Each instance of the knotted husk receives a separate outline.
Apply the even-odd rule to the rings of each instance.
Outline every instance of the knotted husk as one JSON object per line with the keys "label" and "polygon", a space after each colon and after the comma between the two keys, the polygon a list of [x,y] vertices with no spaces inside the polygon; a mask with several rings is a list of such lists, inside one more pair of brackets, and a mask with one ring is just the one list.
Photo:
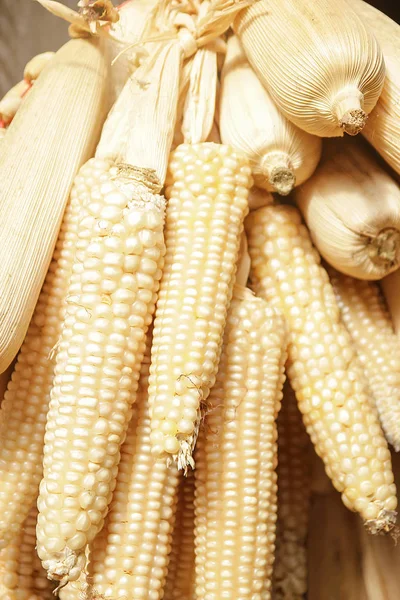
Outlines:
{"label": "knotted husk", "polygon": [[362,133],[369,142],[396,172],[400,174],[400,44],[400,26],[384,14],[369,4],[360,0],[352,0],[352,6],[369,28],[378,41],[382,49],[386,67],[386,76],[383,90],[376,106],[369,116],[367,123]]}
{"label": "knotted husk", "polygon": [[45,68],[13,120],[0,148],[0,279],[0,372],[4,371],[12,360],[22,343],[50,262],[68,195],[75,175],[81,164],[91,156],[96,145],[107,108],[107,63],[99,40],[75,39],[64,45]]}
{"label": "knotted husk", "polygon": [[383,87],[385,72],[383,56],[378,44],[346,0],[312,0],[260,0],[237,16],[234,23],[234,29],[240,39],[251,65],[279,108],[289,120],[309,133],[324,137],[343,136],[344,132],[354,136],[360,132],[365,124],[367,116],[375,106]]}

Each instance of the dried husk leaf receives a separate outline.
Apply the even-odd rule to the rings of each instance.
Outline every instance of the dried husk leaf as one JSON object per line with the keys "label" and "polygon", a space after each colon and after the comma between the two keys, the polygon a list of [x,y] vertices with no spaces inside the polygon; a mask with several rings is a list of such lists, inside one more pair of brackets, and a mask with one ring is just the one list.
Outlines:
{"label": "dried husk leaf", "polygon": [[74,177],[81,164],[93,154],[107,107],[107,62],[101,49],[99,40],[79,40],[68,41],[47,65],[14,118],[0,149],[0,260],[2,265],[0,279],[0,373],[7,368],[22,343],[50,262],[64,209]]}
{"label": "dried husk leaf", "polygon": [[355,136],[366,123],[366,117],[374,107],[382,90],[385,72],[382,54],[377,42],[345,0],[315,0],[311,3],[307,0],[261,0],[239,14],[234,23],[234,29],[239,37],[249,60],[263,85],[267,87],[274,101],[287,118],[299,127],[315,135],[326,137],[343,136],[344,132]]}
{"label": "dried husk leaf", "polygon": [[217,82],[217,53],[207,47],[203,47],[198,50],[194,56],[190,76],[189,88],[186,96],[182,128],[184,142],[193,144],[206,141],[212,128],[214,121],[216,96]]}
{"label": "dried husk leaf", "polygon": [[377,39],[382,49],[386,67],[386,76],[384,86],[376,107],[369,116],[367,123],[362,133],[369,142],[396,172],[400,174],[400,74],[400,26],[384,14],[369,4],[360,0],[352,0],[352,6],[372,32]]}
{"label": "dried husk leaf", "polygon": [[148,25],[157,4],[157,0],[129,0],[118,7],[120,19],[112,25],[112,29],[113,39],[107,39],[106,45],[110,62],[112,63],[111,76],[112,102],[114,102],[121,92],[129,76],[134,73],[148,53],[145,47],[136,45],[147,30]]}
{"label": "dried husk leaf", "polygon": [[309,228],[313,241],[323,257],[339,271],[360,279],[378,280],[399,267],[400,261],[400,187],[377,163],[365,147],[356,140],[347,139],[339,142],[333,140],[324,142],[322,160],[313,177],[294,191],[294,197]]}
{"label": "dried husk leaf", "polygon": [[184,61],[181,71],[179,95],[177,106],[177,113],[175,131],[171,149],[175,149],[179,145],[184,142],[184,138],[182,128],[186,98],[190,83],[190,76],[194,59],[194,56],[192,56]]}
{"label": "dried husk leaf", "polygon": [[169,42],[158,49],[150,60],[150,66],[147,61],[129,78],[111,111],[104,126],[101,139],[96,150],[96,157],[108,158],[137,167],[155,170],[161,185],[164,183],[175,126],[181,65],[183,60],[181,47],[175,42]]}
{"label": "dried husk leaf", "polygon": [[400,336],[400,270],[396,270],[381,280],[380,284],[390,312],[394,329],[397,335]]}
{"label": "dried husk leaf", "polygon": [[91,31],[89,26],[85,18],[77,12],[71,9],[65,5],[61,3],[54,0],[35,0],[40,4],[47,10],[53,14],[53,15],[63,19],[70,23],[75,29],[74,30],[78,36],[82,35],[83,36],[85,32],[90,35]]}
{"label": "dried husk leaf", "polygon": [[281,113],[249,64],[237,36],[232,36],[228,41],[227,54],[222,73],[219,116],[220,129],[223,142],[231,145],[246,154],[249,159],[255,184],[271,192],[277,192],[282,195],[288,195],[294,186],[302,183],[312,175],[320,159],[322,144],[321,139],[305,132],[294,125]]}

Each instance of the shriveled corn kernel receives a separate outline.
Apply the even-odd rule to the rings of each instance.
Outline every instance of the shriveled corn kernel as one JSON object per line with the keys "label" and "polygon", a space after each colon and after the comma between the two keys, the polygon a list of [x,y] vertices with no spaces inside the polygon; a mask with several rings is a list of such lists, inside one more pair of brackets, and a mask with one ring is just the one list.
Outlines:
{"label": "shriveled corn kernel", "polygon": [[121,445],[125,437],[144,352],[146,331],[152,319],[165,251],[163,237],[164,199],[151,191],[154,187],[148,171],[106,161],[109,171],[87,171],[90,192],[85,196],[78,233],[77,251],[68,292],[68,303],[56,359],[55,377],[46,427],[44,461],[44,476],[40,486],[38,529],[38,552],[51,578],[59,580],[61,584],[78,579],[85,562],[85,547],[102,528],[115,485]]}
{"label": "shriveled corn kernel", "polygon": [[276,205],[262,208],[250,214],[246,227],[252,264],[251,280],[255,291],[284,313],[289,327],[288,376],[295,391],[305,425],[317,452],[325,462],[326,471],[348,508],[359,513],[372,531],[387,530],[393,527],[397,502],[389,450],[375,413],[371,408],[368,394],[350,336],[341,321],[338,306],[326,272],[320,265],[320,258],[313,246],[308,231],[302,223],[298,210],[293,207]]}
{"label": "shriveled corn kernel", "polygon": [[[13,536],[17,535],[30,507],[36,499],[40,480],[42,476],[42,465],[45,425],[54,373],[53,353],[60,336],[69,280],[71,273],[77,238],[77,230],[79,218],[80,197],[90,193],[82,177],[78,173],[64,216],[52,261],[23,344],[18,355],[13,373],[1,404],[0,419],[0,549],[6,546]],[[85,170],[93,176],[95,170],[90,163]],[[97,171],[106,165],[102,162],[97,162]]]}
{"label": "shriveled corn kernel", "polygon": [[331,268],[327,268],[345,326],[350,334],[361,362],[374,398],[383,430],[388,441],[396,451],[400,451],[400,348],[398,340],[393,328],[390,316],[378,284],[368,281],[359,280],[339,273]]}
{"label": "shriveled corn kernel", "polygon": [[273,600],[302,600],[307,590],[307,547],[308,519],[311,495],[311,471],[312,465],[309,453],[311,445],[305,430],[294,393],[287,381],[284,387],[282,405],[277,421],[278,431],[278,516],[276,538],[275,560],[273,574]]}
{"label": "shriveled corn kernel", "polygon": [[180,468],[186,469],[188,464],[193,465],[192,452],[196,440],[200,417],[217,371],[227,310],[231,297],[244,217],[248,210],[247,200],[250,183],[250,170],[245,159],[228,146],[210,143],[191,145],[183,144],[173,152],[166,187],[168,202],[166,221],[166,255],[155,319],[149,392],[152,415],[151,441],[155,457],[172,456]]}
{"label": "shriveled corn kernel", "polygon": [[91,551],[88,569],[88,581],[91,585],[89,597],[94,599],[101,598],[132,600],[161,600],[166,576],[177,500],[178,472],[175,464],[168,466],[165,461],[155,461],[151,453],[150,440],[150,411],[148,399],[148,378],[149,364],[143,363],[137,401],[125,442],[122,447],[116,487],[104,528],[95,538]]}
{"label": "shriveled corn kernel", "polygon": [[168,570],[164,593],[163,600],[194,600],[195,571],[194,522],[194,498],[195,488],[194,473],[191,469],[186,476],[182,476],[179,485],[179,493],[175,524],[172,539],[172,546],[169,558]]}
{"label": "shriveled corn kernel", "polygon": [[196,596],[197,600],[251,600],[256,599],[267,600],[271,599],[271,579],[275,537],[276,499],[277,430],[275,421],[280,407],[286,354],[286,329],[283,317],[248,290],[239,298],[234,295],[228,315],[220,364],[216,380],[209,397],[209,411],[200,432],[196,451],[195,488],[195,518]]}

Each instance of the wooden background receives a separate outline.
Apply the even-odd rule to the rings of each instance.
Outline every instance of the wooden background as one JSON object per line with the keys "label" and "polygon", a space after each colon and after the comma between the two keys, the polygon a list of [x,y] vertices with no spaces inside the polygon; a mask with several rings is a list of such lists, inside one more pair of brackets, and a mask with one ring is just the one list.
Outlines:
{"label": "wooden background", "polygon": [[[390,538],[380,537],[373,539],[363,531],[359,518],[346,510],[324,474],[319,459],[316,459],[316,469],[310,518],[309,551],[309,589],[308,600],[400,600],[400,543],[397,548]],[[56,50],[68,39],[67,26],[64,22],[52,16],[33,0],[0,0],[0,97],[21,78],[25,64],[35,54],[48,50]],[[373,4],[400,22],[400,0],[370,0]],[[395,457],[398,489],[400,489],[400,458]],[[70,7],[76,7],[76,0],[62,0]]]}

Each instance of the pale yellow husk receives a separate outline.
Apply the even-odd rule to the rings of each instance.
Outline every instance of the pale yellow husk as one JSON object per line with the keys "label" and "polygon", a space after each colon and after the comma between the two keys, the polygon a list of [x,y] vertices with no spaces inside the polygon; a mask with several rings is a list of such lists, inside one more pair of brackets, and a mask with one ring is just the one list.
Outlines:
{"label": "pale yellow husk", "polygon": [[363,131],[363,135],[397,173],[400,174],[400,105],[399,101],[400,93],[400,26],[386,15],[362,0],[351,0],[351,5],[370,29],[378,41],[382,49],[386,67],[386,74],[385,83],[381,95],[375,108],[372,112]]}
{"label": "pale yellow husk", "polygon": [[2,267],[0,274],[0,372],[5,370],[21,346],[51,258],[63,213],[73,179],[80,165],[93,153],[107,108],[107,64],[99,41],[76,39],[69,42],[60,49],[41,74],[13,121],[1,147],[0,155],[0,260]]}
{"label": "pale yellow husk", "polygon": [[383,57],[377,42],[345,0],[315,0],[311,3],[307,0],[260,0],[237,16],[234,26],[252,66],[278,106],[287,117],[299,127],[313,134],[325,137],[342,136],[344,132],[354,136],[365,126],[366,117],[374,107],[382,90],[385,72]]}
{"label": "pale yellow husk", "polygon": [[227,54],[222,73],[222,82],[220,96],[219,123],[223,143],[229,144],[246,154],[249,159],[254,179],[256,185],[269,191],[287,195],[295,186],[302,183],[312,175],[320,159],[322,142],[320,138],[311,135],[297,128],[281,113],[249,64],[237,36],[232,36],[228,41]]}
{"label": "pale yellow husk", "polygon": [[294,197],[308,226],[314,243],[325,260],[339,271],[361,279],[378,280],[399,267],[400,261],[400,189],[393,179],[377,163],[367,149],[357,140],[349,140],[331,141],[325,143],[321,162],[312,178],[295,190]]}

